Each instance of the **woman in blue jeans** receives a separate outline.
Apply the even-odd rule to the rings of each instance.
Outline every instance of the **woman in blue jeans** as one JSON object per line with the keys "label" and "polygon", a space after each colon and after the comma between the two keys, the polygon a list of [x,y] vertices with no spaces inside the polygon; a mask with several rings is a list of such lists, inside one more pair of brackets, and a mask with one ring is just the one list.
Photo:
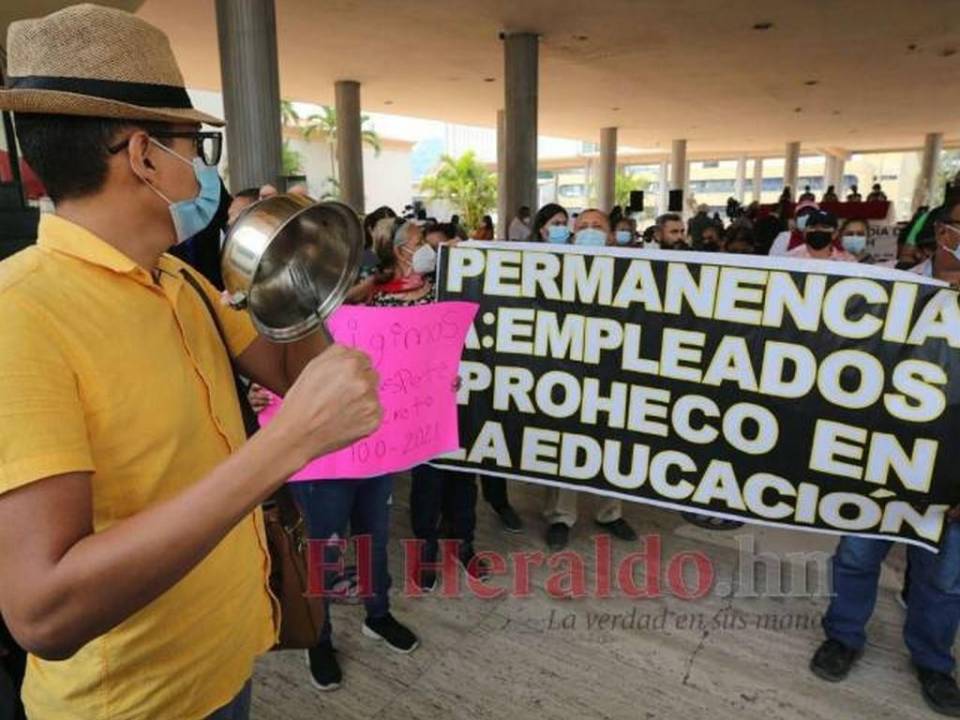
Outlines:
{"label": "woman in blue jeans", "polygon": [[[938,555],[911,544],[907,549],[910,572],[904,638],[917,671],[924,699],[931,708],[944,715],[960,717],[960,691],[953,676],[955,665],[952,649],[960,620],[960,524],[948,521]],[[841,540],[832,562],[833,599],[823,620],[823,625],[827,638],[811,660],[811,670],[822,679],[834,682],[843,680],[866,646],[866,627],[876,603],[881,566],[893,543],[886,541],[845,535]]]}
{"label": "woman in blue jeans", "polygon": [[[372,478],[344,480],[323,480],[293,483],[291,487],[295,498],[303,511],[309,540],[324,542],[323,557],[326,569],[323,578],[323,589],[329,590],[337,573],[335,569],[343,554],[340,544],[348,539],[348,525],[352,542],[368,538],[370,550],[369,567],[362,567],[363,559],[357,558],[366,617],[361,629],[364,636],[384,641],[391,650],[408,654],[417,648],[419,641],[414,633],[395,619],[389,611],[389,590],[391,583],[388,566],[389,511],[393,485],[392,476],[386,475]],[[325,620],[319,644],[306,653],[313,684],[319,690],[334,690],[340,686],[342,675],[332,642],[332,628],[329,610],[330,598],[325,596]],[[363,587],[363,581],[368,575],[370,588]]]}

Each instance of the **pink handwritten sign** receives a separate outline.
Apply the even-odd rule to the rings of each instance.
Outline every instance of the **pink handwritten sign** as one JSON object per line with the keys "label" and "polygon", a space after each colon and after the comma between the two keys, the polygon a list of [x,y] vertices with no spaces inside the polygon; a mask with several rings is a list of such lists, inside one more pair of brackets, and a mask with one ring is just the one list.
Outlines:
{"label": "pink handwritten sign", "polygon": [[[394,308],[341,306],[327,322],[328,327],[336,342],[362,350],[369,355],[381,378],[380,399],[385,411],[381,427],[371,436],[339,451],[314,460],[292,477],[292,481],[327,479],[365,478],[405,470],[459,447],[457,410],[455,385],[465,337],[477,311],[478,304],[465,302],[444,302],[418,306]],[[267,424],[279,409],[282,400],[274,395],[272,402],[260,415],[261,426]]]}

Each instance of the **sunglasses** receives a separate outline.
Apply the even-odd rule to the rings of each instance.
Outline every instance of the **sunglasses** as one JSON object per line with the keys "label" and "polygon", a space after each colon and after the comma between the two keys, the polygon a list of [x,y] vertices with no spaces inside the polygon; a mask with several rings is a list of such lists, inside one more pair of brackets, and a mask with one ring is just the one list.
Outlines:
{"label": "sunglasses", "polygon": [[[165,138],[182,138],[193,139],[195,143],[197,154],[207,166],[215,166],[219,164],[222,152],[222,133],[218,131],[157,131],[149,133],[151,137],[158,139]],[[132,138],[128,137],[114,146],[106,148],[111,155],[119,152],[127,147]]]}

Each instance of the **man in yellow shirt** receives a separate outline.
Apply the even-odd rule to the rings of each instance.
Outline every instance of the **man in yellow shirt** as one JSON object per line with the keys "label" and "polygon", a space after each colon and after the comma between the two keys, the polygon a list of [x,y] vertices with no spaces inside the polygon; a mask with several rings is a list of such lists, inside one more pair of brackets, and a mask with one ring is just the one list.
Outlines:
{"label": "man in yellow shirt", "polygon": [[276,615],[267,586],[268,564],[259,504],[304,463],[371,433],[380,423],[375,374],[364,355],[335,345],[322,353],[318,337],[279,347],[256,335],[246,315],[222,307],[212,286],[193,276],[216,308],[230,354],[243,373],[287,398],[275,422],[246,443],[230,365],[223,343],[186,266],[164,252],[208,224],[219,198],[219,134],[199,132],[200,123],[223,124],[192,109],[165,35],[130,14],[85,4],[43,18],[11,24],[8,38],[9,84],[0,93],[0,108],[14,110],[21,150],[49,191],[57,212],[42,219],[37,244],[0,264],[0,605],[0,611],[16,638],[31,653],[23,694],[31,718],[74,720],[153,718],[180,720],[247,717],[253,660],[276,642]]}

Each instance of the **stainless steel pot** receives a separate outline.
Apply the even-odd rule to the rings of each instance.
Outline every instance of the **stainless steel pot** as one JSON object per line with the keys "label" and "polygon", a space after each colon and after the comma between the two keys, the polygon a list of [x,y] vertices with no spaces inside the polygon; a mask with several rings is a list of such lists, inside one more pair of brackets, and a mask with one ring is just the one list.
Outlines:
{"label": "stainless steel pot", "polygon": [[280,194],[262,200],[250,206],[238,217],[227,236],[222,254],[222,274],[233,308],[246,308],[259,332],[276,342],[292,342],[323,328],[323,322],[341,303],[356,279],[363,246],[363,230],[358,218],[351,208],[338,202],[317,203],[300,195]]}

